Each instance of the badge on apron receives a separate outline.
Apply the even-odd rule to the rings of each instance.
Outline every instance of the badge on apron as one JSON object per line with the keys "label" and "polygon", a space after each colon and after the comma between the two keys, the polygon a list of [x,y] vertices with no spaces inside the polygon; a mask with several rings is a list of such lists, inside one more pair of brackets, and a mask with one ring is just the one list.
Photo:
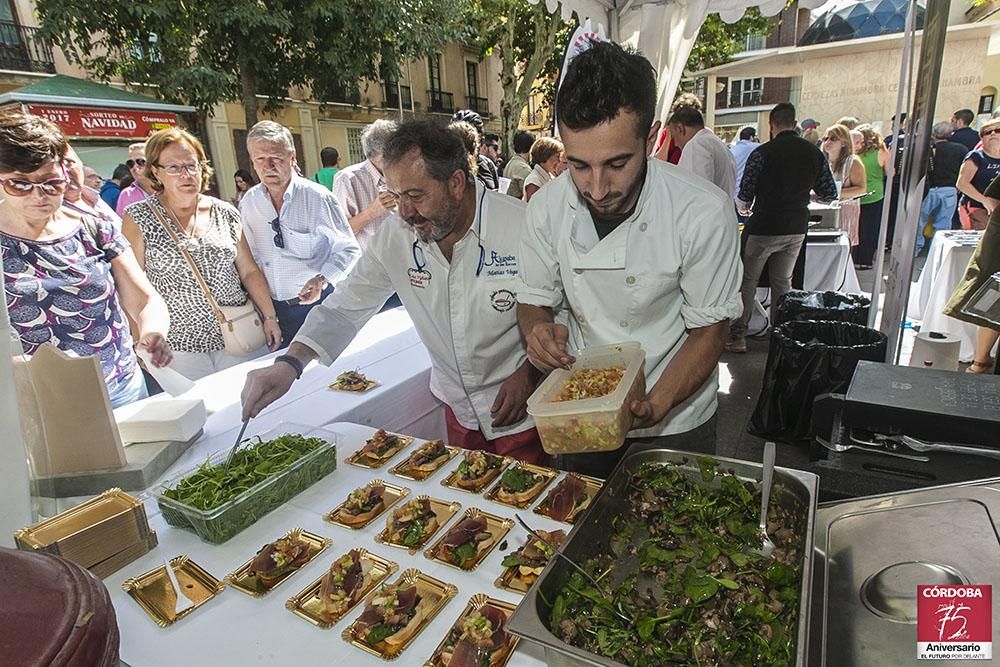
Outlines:
{"label": "badge on apron", "polygon": [[417,288],[426,288],[431,278],[431,273],[425,269],[418,269],[410,268],[408,271],[408,275],[411,286]]}

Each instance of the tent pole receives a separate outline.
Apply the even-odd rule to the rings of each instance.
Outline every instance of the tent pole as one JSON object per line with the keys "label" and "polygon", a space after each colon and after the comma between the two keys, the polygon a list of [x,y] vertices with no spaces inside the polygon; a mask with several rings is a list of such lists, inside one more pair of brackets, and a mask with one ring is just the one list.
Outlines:
{"label": "tent pole", "polygon": [[[887,361],[898,364],[912,274],[914,250],[928,162],[931,129],[933,122],[950,9],[950,0],[929,0],[927,4],[913,102],[905,139],[895,233],[889,259],[887,288],[880,329],[888,338]],[[915,0],[911,0],[908,20],[916,14]],[[880,238],[884,238],[887,219],[884,215]],[[881,271],[875,274],[875,284],[880,287]],[[876,303],[873,299],[872,311],[876,310]]]}

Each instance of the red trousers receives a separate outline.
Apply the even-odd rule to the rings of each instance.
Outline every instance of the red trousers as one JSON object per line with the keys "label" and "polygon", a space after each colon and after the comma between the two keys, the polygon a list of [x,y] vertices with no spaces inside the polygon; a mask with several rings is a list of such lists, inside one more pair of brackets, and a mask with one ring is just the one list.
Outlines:
{"label": "red trousers", "polygon": [[467,449],[480,450],[511,457],[524,462],[543,465],[547,463],[548,457],[542,449],[537,430],[533,428],[516,434],[501,437],[488,441],[481,431],[467,429],[459,423],[450,407],[445,405],[447,436],[447,444]]}

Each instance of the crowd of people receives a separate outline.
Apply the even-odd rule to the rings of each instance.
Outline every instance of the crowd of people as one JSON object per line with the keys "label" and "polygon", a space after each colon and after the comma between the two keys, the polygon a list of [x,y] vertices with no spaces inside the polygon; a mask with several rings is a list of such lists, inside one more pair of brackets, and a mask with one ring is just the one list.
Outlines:
{"label": "crowd of people", "polygon": [[[573,363],[570,350],[636,339],[645,349],[648,393],[631,404],[638,436],[648,438],[687,432],[714,443],[717,367],[722,351],[746,352],[746,332],[760,275],[767,263],[775,302],[787,291],[808,224],[810,200],[837,201],[859,265],[868,265],[876,250],[884,191],[883,174],[895,148],[871,126],[846,117],[812,140],[815,121],[798,123],[792,104],[777,104],[769,115],[770,141],[759,143],[756,128],[744,128],[732,149],[707,127],[697,98],[683,95],[671,108],[664,128],[654,118],[657,87],[650,62],[611,43],[598,43],[575,58],[557,95],[559,139],[517,131],[507,162],[500,159],[499,136],[485,132],[480,114],[463,109],[447,125],[430,120],[376,121],[361,134],[363,161],[342,169],[336,148],[321,150],[322,167],[310,179],[301,173],[291,131],[272,120],[259,121],[246,135],[252,169],[234,173],[237,196],[229,203],[206,194],[213,173],[201,141],[183,129],[167,128],[128,148],[128,158],[105,183],[82,163],[56,125],[18,112],[0,117],[0,238],[10,321],[28,355],[45,343],[100,359],[112,405],[123,405],[156,389],[139,368],[169,365],[192,380],[283,347],[273,366],[250,372],[242,395],[246,420],[286,392],[312,360],[332,364],[368,320],[386,306],[404,305],[432,360],[431,390],[445,405],[450,443],[539,461],[543,455],[525,403],[545,371]],[[935,124],[925,219],[944,226],[957,209],[965,227],[984,228],[977,206],[992,213],[997,201],[988,186],[1000,168],[1000,120],[986,122],[967,151],[963,111],[952,122]],[[610,470],[620,452],[562,460],[565,468],[600,476]]]}

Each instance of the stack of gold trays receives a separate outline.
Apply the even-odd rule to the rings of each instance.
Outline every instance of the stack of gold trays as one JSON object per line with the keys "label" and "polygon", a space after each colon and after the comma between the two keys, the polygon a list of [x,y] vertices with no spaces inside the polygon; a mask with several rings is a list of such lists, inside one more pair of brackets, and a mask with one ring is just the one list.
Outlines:
{"label": "stack of gold trays", "polygon": [[140,501],[119,489],[111,489],[92,499],[30,527],[19,530],[14,537],[19,549],[42,551],[63,557],[85,567],[99,577],[104,578],[143,555],[157,545],[156,533],[149,528],[144,506]]}

